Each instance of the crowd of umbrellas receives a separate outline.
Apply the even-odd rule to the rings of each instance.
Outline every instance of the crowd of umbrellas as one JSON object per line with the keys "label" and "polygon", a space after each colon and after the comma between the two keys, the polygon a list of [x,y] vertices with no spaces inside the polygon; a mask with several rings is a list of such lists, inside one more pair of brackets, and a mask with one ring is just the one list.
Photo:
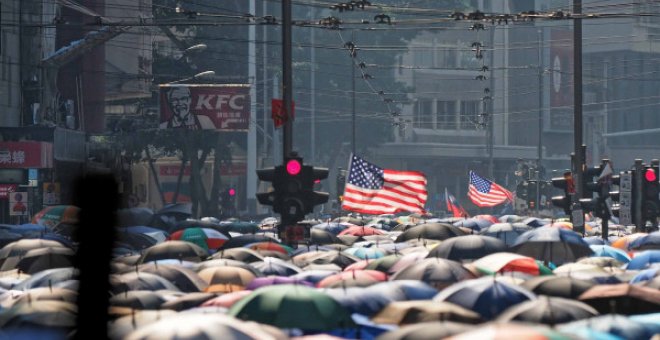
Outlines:
{"label": "crowd of umbrellas", "polygon": [[[109,278],[111,284],[108,335],[112,339],[477,339],[660,339],[660,232],[637,233],[630,227],[610,225],[611,236],[602,238],[598,220],[588,221],[585,236],[574,231],[571,222],[513,215],[500,216],[482,215],[469,218],[432,218],[416,216],[345,216],[326,221],[302,221],[311,228],[309,242],[295,246],[285,244],[277,236],[274,217],[257,222],[208,218],[193,220],[185,206],[178,205],[155,212],[144,208],[125,209],[118,212],[117,236]],[[0,225],[0,339],[70,338],[76,332],[78,270],[72,266],[77,244],[72,229],[90,227],[78,224],[76,207],[55,205],[36,215],[32,224]]]}

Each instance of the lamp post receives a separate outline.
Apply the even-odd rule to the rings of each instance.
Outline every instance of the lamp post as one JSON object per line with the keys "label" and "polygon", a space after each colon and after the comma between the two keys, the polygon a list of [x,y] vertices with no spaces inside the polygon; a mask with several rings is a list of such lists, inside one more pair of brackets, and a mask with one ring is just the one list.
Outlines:
{"label": "lamp post", "polygon": [[215,71],[206,71],[196,74],[191,77],[170,82],[166,83],[169,84],[176,84],[183,83],[187,82],[204,78],[208,78],[214,76],[215,76]]}

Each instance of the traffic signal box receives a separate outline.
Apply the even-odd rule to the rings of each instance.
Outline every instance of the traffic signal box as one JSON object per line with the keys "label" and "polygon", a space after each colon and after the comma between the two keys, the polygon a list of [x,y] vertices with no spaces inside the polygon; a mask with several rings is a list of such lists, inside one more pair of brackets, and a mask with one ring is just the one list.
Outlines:
{"label": "traffic signal box", "polygon": [[571,171],[565,171],[563,177],[558,177],[552,178],[552,185],[556,188],[563,190],[563,195],[557,196],[552,197],[552,201],[553,205],[557,207],[562,209],[566,215],[571,215],[571,195],[575,194],[575,188],[573,179]]}
{"label": "traffic signal box", "polygon": [[655,161],[654,164],[644,166],[642,177],[642,193],[641,210],[643,221],[650,221],[654,226],[658,217],[660,205],[659,195],[660,191],[660,183],[658,180],[659,170],[658,165]]}
{"label": "traffic signal box", "polygon": [[595,166],[584,170],[582,178],[583,179],[582,188],[583,197],[579,200],[581,206],[585,212],[592,212],[595,216],[603,218],[609,214],[605,212],[604,200],[609,196],[609,189],[604,192],[605,188],[603,187],[606,185],[604,181],[600,181],[597,177],[602,173],[604,166]]}
{"label": "traffic signal box", "polygon": [[315,206],[327,202],[329,196],[328,193],[315,191],[315,183],[328,177],[328,169],[304,165],[301,157],[293,156],[285,159],[284,164],[271,168],[257,170],[258,178],[262,181],[272,182],[273,191],[257,194],[257,198],[260,203],[264,205],[268,205],[273,207],[273,211],[281,215],[282,225],[286,226],[295,224],[304,219],[305,215],[312,212]]}

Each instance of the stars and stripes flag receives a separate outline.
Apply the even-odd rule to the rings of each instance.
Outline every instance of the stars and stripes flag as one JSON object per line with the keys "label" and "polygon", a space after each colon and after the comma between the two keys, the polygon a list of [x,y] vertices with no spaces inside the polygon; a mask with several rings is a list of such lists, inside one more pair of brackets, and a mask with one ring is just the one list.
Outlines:
{"label": "stars and stripes flag", "polygon": [[424,213],[424,207],[427,199],[426,178],[423,173],[412,171],[400,171],[383,169],[352,154],[345,186],[342,209],[367,214],[381,214],[401,212],[413,212]]}
{"label": "stars and stripes flag", "polygon": [[480,207],[492,207],[508,201],[513,201],[513,194],[509,191],[497,184],[493,182],[481,177],[471,170],[469,173],[469,187],[468,196],[474,204]]}

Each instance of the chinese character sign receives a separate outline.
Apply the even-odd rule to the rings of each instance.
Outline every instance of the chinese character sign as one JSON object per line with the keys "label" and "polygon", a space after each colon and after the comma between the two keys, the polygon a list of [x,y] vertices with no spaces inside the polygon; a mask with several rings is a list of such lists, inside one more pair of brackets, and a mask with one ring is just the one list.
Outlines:
{"label": "chinese character sign", "polygon": [[52,168],[52,144],[43,142],[28,141],[30,142],[0,142],[0,168]]}
{"label": "chinese character sign", "polygon": [[248,131],[250,116],[250,98],[249,94],[250,86],[241,84],[235,85],[228,84],[224,85],[202,84],[198,85],[190,84],[166,84],[160,86],[160,105],[161,119],[160,128],[182,128],[194,130],[205,129],[212,129],[230,131]]}

